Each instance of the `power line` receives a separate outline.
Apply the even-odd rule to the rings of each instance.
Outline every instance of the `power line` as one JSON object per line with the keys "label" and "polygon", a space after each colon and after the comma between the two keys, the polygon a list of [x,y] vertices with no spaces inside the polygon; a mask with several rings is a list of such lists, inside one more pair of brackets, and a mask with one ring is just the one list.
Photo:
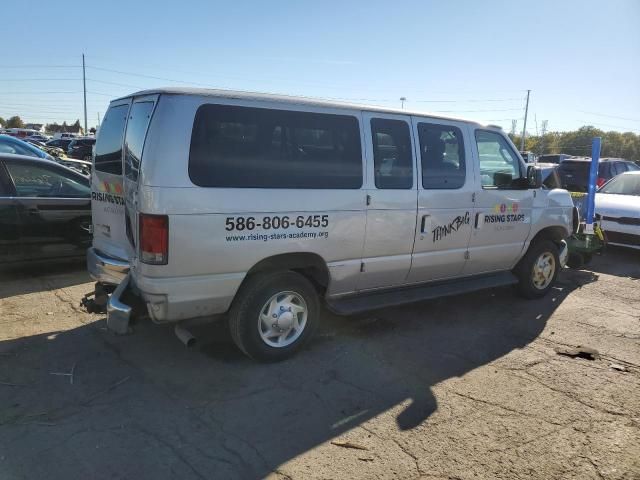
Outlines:
{"label": "power line", "polygon": [[0,92],[0,95],[42,95],[47,94],[45,95],[54,94],[72,94],[83,93],[80,91],[42,91],[38,92]]}
{"label": "power line", "polygon": [[584,113],[591,115],[599,116],[604,117],[618,119],[632,121],[636,122],[640,122],[640,119],[636,119],[611,115],[593,112],[584,111],[580,110],[576,110],[579,112]]}
{"label": "power line", "polygon": [[515,111],[521,111],[524,109],[520,108],[511,108],[509,109],[493,109],[471,110],[435,110],[432,112],[437,113],[466,113],[487,112],[492,112]]}
{"label": "power line", "polygon": [[36,81],[76,81],[79,79],[75,78],[13,78],[11,79],[0,79],[0,81],[5,82],[15,82]]}
{"label": "power line", "polygon": [[39,68],[37,69],[46,68],[80,68],[80,65],[0,65],[0,68],[7,69],[11,69],[34,68]]}
{"label": "power line", "polygon": [[89,78],[87,76],[86,80],[93,82],[112,85],[127,87],[141,89],[145,88],[146,87],[135,86],[137,85],[126,84],[108,81],[100,80]]}
{"label": "power line", "polygon": [[87,68],[115,73],[143,78],[173,82],[174,83],[186,83],[194,85],[205,86],[211,87],[211,85],[198,82],[180,80],[170,79],[169,78],[140,74],[105,68],[101,67],[91,66],[87,65]]}
{"label": "power line", "polygon": [[516,101],[520,101],[520,98],[506,98],[504,99],[476,99],[454,100],[411,100],[412,102],[421,103],[470,103],[499,102]]}

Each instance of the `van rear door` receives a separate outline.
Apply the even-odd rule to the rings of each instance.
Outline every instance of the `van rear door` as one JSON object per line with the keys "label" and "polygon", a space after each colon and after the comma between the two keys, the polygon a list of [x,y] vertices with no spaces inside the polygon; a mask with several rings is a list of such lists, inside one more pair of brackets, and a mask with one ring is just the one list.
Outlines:
{"label": "van rear door", "polygon": [[149,124],[159,95],[148,95],[134,98],[128,115],[124,145],[124,182],[125,204],[125,225],[128,242],[134,256],[137,252],[138,218],[137,214],[138,196],[138,184],[144,144]]}
{"label": "van rear door", "polygon": [[126,235],[125,208],[125,203],[123,179],[123,165],[122,158],[125,127],[131,104],[131,98],[112,102],[104,118],[99,130],[96,143],[91,185],[93,236],[93,246],[102,253],[123,260],[128,260],[132,257],[133,249]]}

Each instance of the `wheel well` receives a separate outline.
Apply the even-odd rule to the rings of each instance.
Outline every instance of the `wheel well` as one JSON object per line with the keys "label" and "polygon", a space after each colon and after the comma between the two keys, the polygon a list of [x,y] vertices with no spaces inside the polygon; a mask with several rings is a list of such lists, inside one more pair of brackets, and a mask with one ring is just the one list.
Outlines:
{"label": "wheel well", "polygon": [[544,240],[550,240],[555,243],[559,243],[567,237],[567,233],[566,229],[560,226],[551,226],[542,229],[534,236],[529,245],[533,245],[538,242]]}
{"label": "wheel well", "polygon": [[316,254],[305,252],[299,252],[276,255],[266,258],[260,261],[251,268],[247,273],[245,279],[256,273],[261,273],[273,271],[291,270],[299,273],[311,280],[319,291],[324,292],[328,286],[329,282],[329,272],[326,263],[323,258]]}

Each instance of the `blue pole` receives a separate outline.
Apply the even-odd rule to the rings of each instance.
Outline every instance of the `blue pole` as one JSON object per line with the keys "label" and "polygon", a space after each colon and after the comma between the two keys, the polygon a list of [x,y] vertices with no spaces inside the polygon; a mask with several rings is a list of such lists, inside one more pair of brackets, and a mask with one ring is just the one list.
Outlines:
{"label": "blue pole", "polygon": [[598,175],[598,166],[601,148],[601,137],[594,137],[592,144],[592,158],[590,167],[587,199],[586,220],[586,225],[585,232],[593,234],[593,226],[595,202],[596,183]]}

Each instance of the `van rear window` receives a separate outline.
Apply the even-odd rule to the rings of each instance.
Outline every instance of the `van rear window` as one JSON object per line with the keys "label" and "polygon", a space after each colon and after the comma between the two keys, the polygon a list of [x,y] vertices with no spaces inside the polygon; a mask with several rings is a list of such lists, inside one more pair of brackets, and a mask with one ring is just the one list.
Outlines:
{"label": "van rear window", "polygon": [[356,118],[352,116],[314,113],[207,104],[200,107],[196,113],[190,147],[189,174],[193,184],[206,187],[257,188],[339,189],[359,189],[362,185],[362,159],[359,124]]}
{"label": "van rear window", "polygon": [[125,174],[130,180],[137,181],[138,177],[144,142],[154,105],[154,102],[148,101],[143,102],[137,102],[132,105],[129,116],[125,138]]}
{"label": "van rear window", "polygon": [[122,175],[122,147],[125,123],[129,104],[111,107],[107,112],[100,127],[95,147],[95,170],[113,174]]}

